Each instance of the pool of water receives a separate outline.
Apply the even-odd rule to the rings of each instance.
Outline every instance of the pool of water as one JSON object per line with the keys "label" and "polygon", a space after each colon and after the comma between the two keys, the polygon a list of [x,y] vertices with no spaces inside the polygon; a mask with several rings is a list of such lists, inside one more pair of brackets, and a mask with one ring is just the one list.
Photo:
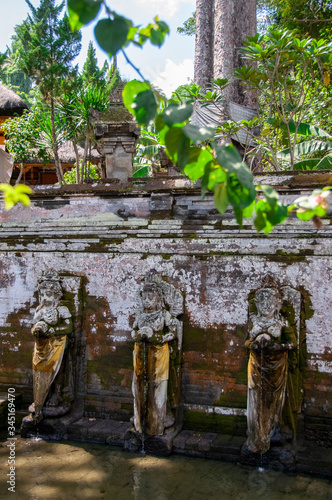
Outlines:
{"label": "pool of water", "polygon": [[260,500],[303,500],[307,499],[320,500],[332,500],[332,481],[313,477],[289,475],[276,471],[262,471],[234,464],[216,461],[174,456],[167,458],[160,458],[139,454],[132,454],[110,446],[70,442],[60,443],[47,442],[40,440],[24,440],[17,436],[15,448],[16,461],[15,478],[16,485],[15,494],[9,492],[6,475],[9,471],[8,458],[9,454],[8,441],[0,445],[0,474],[1,478],[0,491],[0,499],[17,498],[27,500],[82,500],[86,499],[105,500],[208,500],[213,499]]}

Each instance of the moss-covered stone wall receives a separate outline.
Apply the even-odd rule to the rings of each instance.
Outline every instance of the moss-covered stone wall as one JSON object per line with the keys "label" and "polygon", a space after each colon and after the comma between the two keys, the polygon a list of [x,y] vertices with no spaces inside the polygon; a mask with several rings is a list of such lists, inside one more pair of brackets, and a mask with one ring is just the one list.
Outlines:
{"label": "moss-covered stone wall", "polygon": [[[133,413],[132,384],[132,348],[131,330],[135,311],[136,291],[148,270],[154,269],[183,293],[185,300],[182,377],[182,400],[184,427],[244,435],[246,430],[247,352],[244,345],[247,335],[249,300],[253,292],[262,286],[263,278],[270,277],[280,286],[289,286],[301,292],[301,355],[297,394],[301,395],[298,430],[308,439],[318,439],[329,446],[332,427],[332,279],[331,217],[326,217],[320,230],[293,217],[266,237],[256,233],[250,221],[245,221],[243,229],[239,229],[230,210],[222,218],[215,210],[212,197],[208,196],[202,201],[199,191],[182,178],[132,181],[121,185],[115,184],[94,186],[36,189],[30,208],[18,206],[8,212],[0,212],[0,392],[13,385],[22,394],[25,406],[32,401],[32,376],[31,363],[33,340],[30,331],[34,311],[37,305],[37,280],[45,268],[55,268],[61,274],[82,277],[82,303],[81,334],[86,344],[85,416],[129,420]],[[311,190],[311,186],[331,183],[324,173],[324,178],[296,176],[273,176],[264,180],[273,184],[287,201]]]}

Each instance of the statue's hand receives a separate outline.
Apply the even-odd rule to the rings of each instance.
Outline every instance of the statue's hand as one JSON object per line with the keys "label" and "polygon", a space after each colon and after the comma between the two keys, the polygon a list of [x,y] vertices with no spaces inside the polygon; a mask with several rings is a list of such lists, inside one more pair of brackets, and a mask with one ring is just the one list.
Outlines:
{"label": "statue's hand", "polygon": [[46,322],[42,321],[38,321],[38,322],[34,324],[31,331],[33,335],[38,336],[45,336],[46,333],[48,329],[48,326]]}
{"label": "statue's hand", "polygon": [[175,336],[174,337],[174,333],[171,332],[162,336],[162,341],[163,343],[174,340]]}
{"label": "statue's hand", "polygon": [[255,340],[253,344],[254,350],[258,350],[260,348],[265,348],[271,345],[271,337],[268,335],[264,333],[265,334],[258,335]]}
{"label": "statue's hand", "polygon": [[138,330],[137,333],[136,338],[141,338],[139,339],[144,340],[152,337],[153,335],[153,330],[151,327],[147,326],[144,326]]}

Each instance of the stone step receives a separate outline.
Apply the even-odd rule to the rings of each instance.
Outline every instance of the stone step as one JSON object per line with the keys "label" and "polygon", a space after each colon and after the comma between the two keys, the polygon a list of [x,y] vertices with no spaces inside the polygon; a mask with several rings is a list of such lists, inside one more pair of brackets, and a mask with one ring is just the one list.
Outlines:
{"label": "stone step", "polygon": [[239,458],[241,449],[246,439],[245,437],[227,435],[207,432],[201,432],[186,430],[184,430],[176,436],[173,442],[173,453],[182,454],[199,457],[206,458],[221,459],[235,461]]}
{"label": "stone step", "polygon": [[129,422],[106,419],[87,418],[85,417],[72,424],[68,427],[67,436],[68,440],[80,441],[104,444],[104,443],[112,445],[123,446],[124,442],[124,435],[133,425]]}

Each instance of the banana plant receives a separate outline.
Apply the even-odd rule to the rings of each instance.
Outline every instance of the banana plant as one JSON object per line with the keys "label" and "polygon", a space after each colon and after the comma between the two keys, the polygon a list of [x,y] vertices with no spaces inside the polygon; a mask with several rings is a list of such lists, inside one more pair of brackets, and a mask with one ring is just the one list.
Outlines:
{"label": "banana plant", "polygon": [[141,135],[139,139],[134,158],[134,172],[133,177],[144,177],[152,175],[153,164],[154,164],[160,161],[160,150],[164,147],[160,144],[160,140],[154,125],[141,129]]}
{"label": "banana plant", "polygon": [[[294,170],[311,170],[332,169],[332,136],[326,131],[318,127],[305,123],[301,123],[297,129],[297,133],[301,138],[310,137],[309,141],[305,139],[294,146],[292,151],[294,160],[293,167]],[[277,153],[278,158],[283,161],[290,162],[291,152],[290,148],[287,148]],[[327,151],[328,153],[322,157],[314,158],[311,156],[317,152],[323,152]],[[292,133],[295,129],[295,125],[294,122],[289,122],[288,126]],[[281,129],[285,129],[285,125],[283,123],[279,124]],[[308,156],[308,158],[303,157]]]}

